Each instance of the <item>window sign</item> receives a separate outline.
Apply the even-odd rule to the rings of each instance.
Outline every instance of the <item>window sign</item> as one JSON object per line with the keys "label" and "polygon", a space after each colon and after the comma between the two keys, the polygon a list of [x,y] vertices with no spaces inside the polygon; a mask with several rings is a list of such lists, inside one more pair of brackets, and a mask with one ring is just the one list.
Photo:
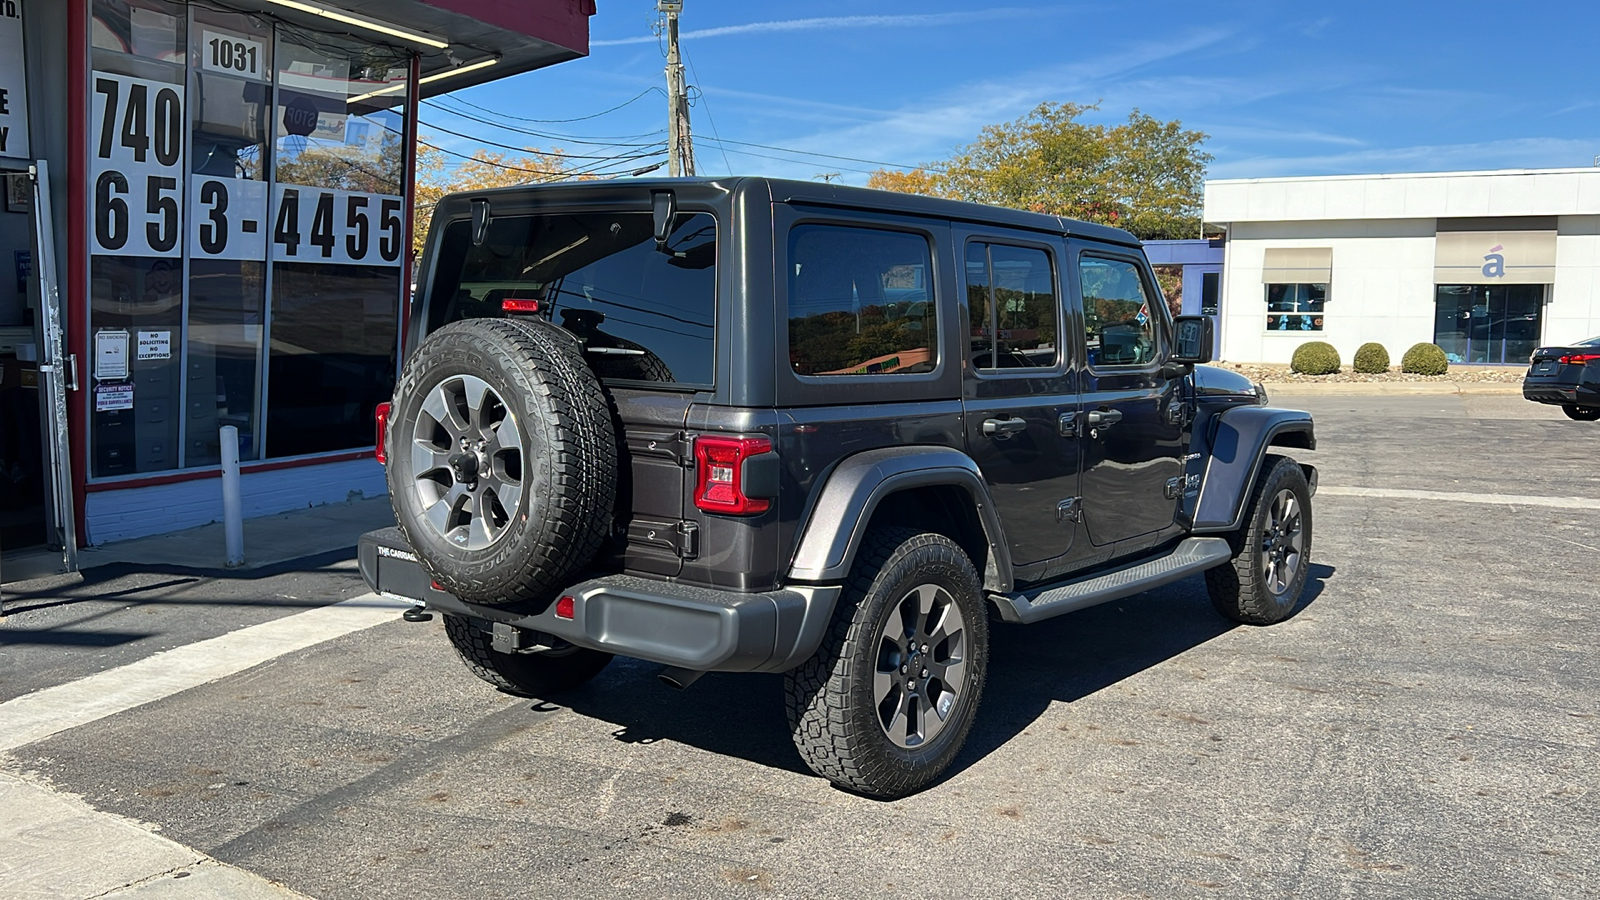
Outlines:
{"label": "window sign", "polygon": [[265,258],[267,227],[267,184],[258,180],[215,177],[193,177],[190,188],[189,235],[189,253],[192,258],[244,260],[261,260]]}
{"label": "window sign", "polygon": [[276,184],[273,193],[272,243],[274,260],[344,264],[399,265],[402,257],[403,225],[401,214],[403,203],[401,196],[323,189],[297,185]]}
{"label": "window sign", "polygon": [[95,333],[95,363],[93,375],[96,380],[116,380],[129,378],[129,363],[128,358],[129,336],[128,332],[107,330]]}
{"label": "window sign", "polygon": [[171,358],[171,330],[162,330],[160,331],[139,331],[137,335],[138,345],[137,356],[138,360],[163,360]]}
{"label": "window sign", "polygon": [[201,29],[200,63],[203,70],[227,73],[258,80],[266,80],[264,45],[260,42],[224,32]]}
{"label": "window sign", "polygon": [[133,256],[180,256],[183,221],[181,197],[184,120],[182,88],[178,85],[98,71],[92,75],[91,198],[91,254]]}
{"label": "window sign", "polygon": [[23,38],[22,0],[0,0],[0,156],[30,158],[30,150]]}

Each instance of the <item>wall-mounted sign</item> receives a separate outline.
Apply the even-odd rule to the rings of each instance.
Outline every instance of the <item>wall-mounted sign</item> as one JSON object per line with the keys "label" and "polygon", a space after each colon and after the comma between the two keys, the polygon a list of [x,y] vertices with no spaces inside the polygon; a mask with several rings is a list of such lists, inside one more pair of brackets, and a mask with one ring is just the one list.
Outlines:
{"label": "wall-mounted sign", "polygon": [[184,120],[182,85],[95,71],[92,78],[92,134],[90,147],[91,253],[127,256],[180,256],[184,206],[182,201]]}
{"label": "wall-mounted sign", "polygon": [[160,330],[158,331],[137,331],[137,360],[162,360],[171,358],[171,330]]}
{"label": "wall-mounted sign", "polygon": [[401,215],[403,201],[401,196],[322,189],[307,186],[276,184],[273,191],[272,247],[274,260],[346,264],[399,265],[402,259],[403,223]]}
{"label": "wall-mounted sign", "polygon": [[262,43],[240,36],[208,29],[201,29],[201,68],[210,71],[222,72],[265,81],[265,51]]}
{"label": "wall-mounted sign", "polygon": [[130,383],[118,383],[114,384],[99,384],[94,387],[95,405],[95,412],[130,410],[134,408],[134,385]]}
{"label": "wall-mounted sign", "polygon": [[125,379],[129,376],[129,362],[128,358],[129,340],[129,332],[107,330],[94,333],[94,378],[99,381]]}
{"label": "wall-mounted sign", "polygon": [[261,181],[196,175],[190,180],[189,251],[191,258],[250,260],[265,260],[267,228],[267,184]]}
{"label": "wall-mounted sign", "polygon": [[30,158],[30,150],[22,10],[24,0],[0,0],[0,157]]}

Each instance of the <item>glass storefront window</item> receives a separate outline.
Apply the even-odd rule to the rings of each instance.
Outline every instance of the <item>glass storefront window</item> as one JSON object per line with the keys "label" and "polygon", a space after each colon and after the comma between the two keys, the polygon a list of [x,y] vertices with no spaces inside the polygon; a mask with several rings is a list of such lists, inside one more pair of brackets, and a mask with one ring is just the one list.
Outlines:
{"label": "glass storefront window", "polygon": [[1437,285],[1436,290],[1436,314],[1434,342],[1442,348],[1451,363],[1524,364],[1540,342],[1545,285]]}
{"label": "glass storefront window", "polygon": [[1327,287],[1325,283],[1309,284],[1269,284],[1265,286],[1267,313],[1266,327],[1268,331],[1322,331],[1324,326],[1324,305],[1326,301]]}
{"label": "glass storefront window", "polygon": [[92,478],[119,477],[218,465],[222,426],[235,425],[245,461],[372,447],[372,410],[393,388],[404,256],[404,107],[411,60],[405,52],[283,24],[218,3],[159,0],[92,0],[89,206],[91,272],[89,364]]}

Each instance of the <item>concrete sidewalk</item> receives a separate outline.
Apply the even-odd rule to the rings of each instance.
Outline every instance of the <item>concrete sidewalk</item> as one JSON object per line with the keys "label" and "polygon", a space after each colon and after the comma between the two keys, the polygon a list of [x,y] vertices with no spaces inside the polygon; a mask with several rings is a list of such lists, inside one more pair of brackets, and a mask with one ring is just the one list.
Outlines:
{"label": "concrete sidewalk", "polygon": [[[322,506],[245,520],[244,525],[245,564],[235,571],[247,571],[282,565],[290,561],[354,548],[361,533],[395,524],[387,496]],[[226,559],[223,526],[220,522],[182,531],[80,549],[79,570],[120,563],[165,568],[182,568],[201,572],[224,571]],[[7,584],[64,575],[61,553],[44,550],[29,550],[5,555],[0,577]]]}
{"label": "concrete sidewalk", "polygon": [[166,898],[227,898],[241,900],[305,900],[305,896],[247,871],[223,864],[200,852],[169,839],[132,820],[96,810],[74,795],[62,793],[0,770],[0,895],[18,900],[88,900],[92,898],[159,900]]}

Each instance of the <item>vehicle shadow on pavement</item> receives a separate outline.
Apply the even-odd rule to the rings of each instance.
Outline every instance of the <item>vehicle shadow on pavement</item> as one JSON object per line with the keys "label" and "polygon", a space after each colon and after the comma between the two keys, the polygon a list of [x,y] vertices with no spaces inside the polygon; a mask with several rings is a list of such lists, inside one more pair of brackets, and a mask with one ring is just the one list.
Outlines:
{"label": "vehicle shadow on pavement", "polygon": [[[982,704],[966,745],[944,777],[950,777],[983,759],[1039,720],[1053,703],[1072,703],[1239,627],[1213,611],[1201,579],[1192,579],[1027,627],[996,624],[991,627],[990,670]],[[658,665],[620,658],[595,682],[556,700],[581,715],[618,726],[611,736],[625,743],[648,744],[665,739],[789,772],[811,775],[791,743],[782,698],[782,675],[711,673],[683,692],[657,682]],[[1313,563],[1298,614],[1319,597],[1335,568]]]}

